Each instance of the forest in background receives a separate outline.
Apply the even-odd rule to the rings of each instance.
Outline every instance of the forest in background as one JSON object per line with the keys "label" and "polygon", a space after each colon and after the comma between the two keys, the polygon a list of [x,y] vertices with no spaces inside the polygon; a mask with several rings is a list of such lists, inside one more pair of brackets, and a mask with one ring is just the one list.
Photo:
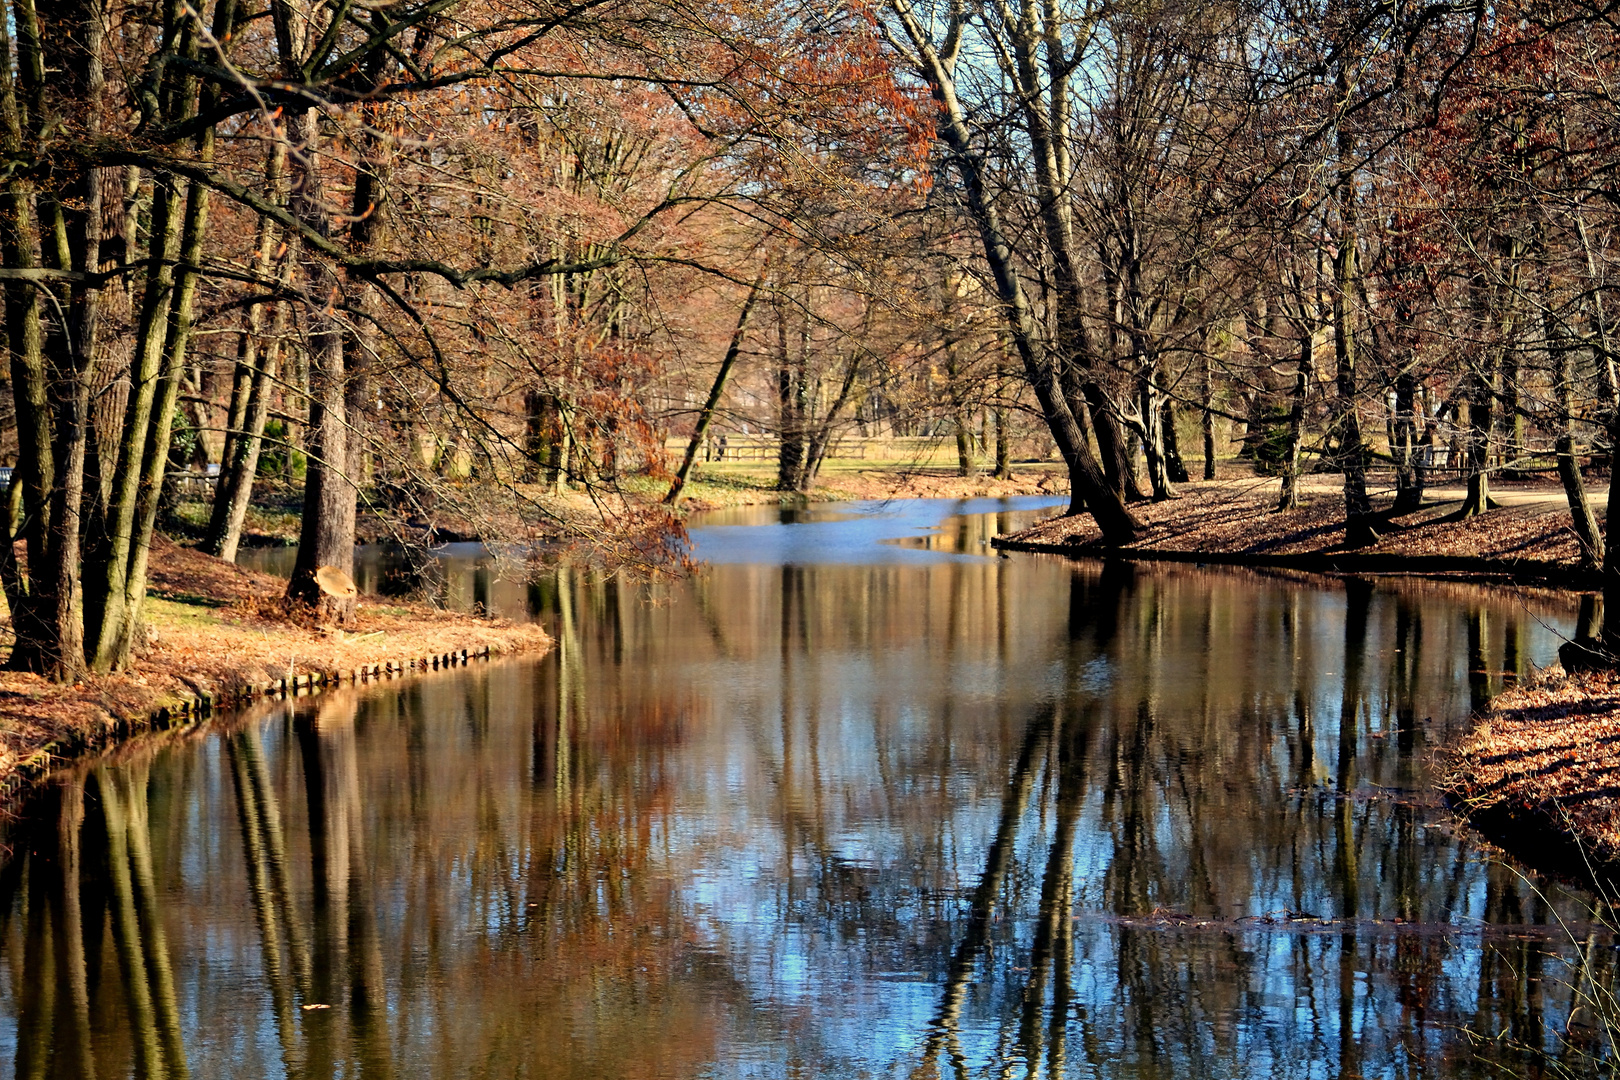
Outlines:
{"label": "forest in background", "polygon": [[[766,432],[776,442],[778,487],[808,490],[831,442],[847,431],[956,437],[962,459],[1038,431],[1064,459],[1074,500],[1116,544],[1139,535],[1132,502],[1171,498],[1196,460],[1213,476],[1218,426],[1241,426],[1246,457],[1283,478],[1281,510],[1294,504],[1302,471],[1342,472],[1347,544],[1365,543],[1413,508],[1436,471],[1468,480],[1465,515],[1489,511],[1492,474],[1556,466],[1586,558],[1620,584],[1580,468],[1620,433],[1614,359],[1616,5],[1605,4],[1029,0],[801,4],[736,0],[212,0],[8,0],[0,75],[0,264],[8,361],[0,456],[11,464],[0,572],[15,638],[9,664],[66,680],[127,665],[139,640],[148,551],[179,472],[218,467],[205,549],[233,558],[256,482],[270,474],[302,488],[301,543],[289,594],[339,622],[352,600],[321,589],[317,568],[351,566],[358,506],[409,517],[449,512],[514,542],[568,530],[556,500],[578,490],[602,507],[596,537],[656,551],[669,511],[615,493],[649,479],[672,503],[707,433]],[[1374,506],[1366,472],[1393,470],[1394,505]],[[692,441],[679,468],[664,452],[668,437]]]}

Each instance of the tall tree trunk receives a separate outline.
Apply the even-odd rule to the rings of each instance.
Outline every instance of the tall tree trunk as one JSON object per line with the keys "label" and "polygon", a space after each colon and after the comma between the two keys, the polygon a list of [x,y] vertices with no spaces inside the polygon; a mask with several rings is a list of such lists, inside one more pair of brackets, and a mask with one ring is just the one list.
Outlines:
{"label": "tall tree trunk", "polygon": [[1485,513],[1497,505],[1490,495],[1489,482],[1489,450],[1494,414],[1494,372],[1492,368],[1493,350],[1483,348],[1469,368],[1466,378],[1468,438],[1466,448],[1466,463],[1468,470],[1467,493],[1458,517],[1470,517]]}
{"label": "tall tree trunk", "polygon": [[1215,415],[1213,409],[1213,396],[1212,359],[1206,351],[1201,358],[1199,390],[1203,404],[1201,410],[1201,424],[1203,447],[1203,479],[1209,481],[1216,480],[1216,454]]}
{"label": "tall tree trunk", "polygon": [[[22,577],[9,548],[0,559],[16,639],[9,664],[67,682],[84,672],[84,624],[80,609],[84,489],[91,438],[90,395],[97,353],[101,284],[89,276],[101,270],[103,170],[58,162],[48,153],[37,183],[9,177],[4,190],[0,243],[7,266],[25,277],[7,284],[7,319],[19,443],[20,505],[26,516],[13,515],[13,527],[20,525],[28,553],[28,576]],[[0,36],[7,57],[13,53],[8,30],[16,28],[15,67],[8,61],[0,81],[0,143],[10,160],[23,161],[63,137],[95,141],[101,129],[105,14],[94,0],[78,0],[53,6],[43,22],[32,0],[14,0]],[[48,332],[45,312],[53,314],[54,332]],[[47,106],[47,81],[56,99]]]}
{"label": "tall tree trunk", "polygon": [[[243,366],[251,370],[251,378],[237,439],[233,441],[229,458],[224,462],[216,491],[214,510],[203,549],[234,563],[242,536],[247,510],[251,502],[271,400],[274,394],[289,312],[286,303],[277,303],[274,310],[269,341],[263,351],[262,358],[255,359],[256,345],[244,344]],[[248,335],[258,333],[251,326]]]}
{"label": "tall tree trunk", "polygon": [[1297,277],[1292,277],[1298,308],[1296,323],[1299,340],[1299,351],[1291,394],[1281,467],[1281,490],[1276,510],[1280,512],[1295,509],[1299,504],[1298,484],[1305,415],[1310,389],[1316,379],[1316,340],[1321,328],[1322,316],[1321,305],[1317,298],[1317,285],[1325,276],[1325,250],[1319,245],[1316,250],[1316,270],[1312,285],[1308,288],[1301,288]]}
{"label": "tall tree trunk", "polygon": [[960,383],[961,372],[956,340],[948,337],[945,345],[948,382],[950,387],[951,418],[958,462],[958,474],[964,478],[975,474],[973,438],[969,426],[965,396]]}
{"label": "tall tree trunk", "polygon": [[797,491],[800,487],[805,459],[804,424],[808,395],[807,380],[808,324],[802,329],[797,356],[791,345],[787,314],[782,304],[774,304],[777,324],[777,424],[779,440],[777,491]]}
{"label": "tall tree trunk", "polygon": [[1025,295],[998,209],[984,186],[983,163],[973,149],[963,107],[957,97],[954,82],[955,49],[950,45],[942,58],[906,0],[891,0],[891,5],[922,62],[922,75],[940,107],[936,130],[962,180],[969,213],[977,226],[1011,336],[1042,412],[1068,466],[1071,483],[1071,511],[1083,507],[1093,514],[1107,542],[1119,545],[1137,539],[1140,527],[1117,492],[1108,484],[1064,396],[1052,364],[1039,339],[1039,331]]}
{"label": "tall tree trunk", "polygon": [[1173,483],[1189,483],[1191,478],[1180,450],[1175,401],[1166,394],[1162,409],[1163,413],[1162,424],[1165,462],[1168,478]]}
{"label": "tall tree trunk", "polygon": [[[287,597],[311,608],[321,620],[343,625],[351,621],[356,600],[324,591],[316,578],[317,570],[329,566],[352,578],[357,494],[351,478],[344,346],[346,333],[334,313],[311,306],[306,309],[310,377],[308,455],[298,556],[287,588]],[[320,169],[320,113],[310,108],[297,121],[301,147],[292,194],[294,211],[304,226],[324,236],[329,234],[330,211],[325,204]],[[341,284],[322,259],[312,257],[305,259],[306,292],[313,296],[340,295]]]}
{"label": "tall tree trunk", "polygon": [[[62,648],[67,599],[51,593],[50,576],[39,571],[49,564],[46,520],[55,480],[54,427],[48,395],[49,376],[45,368],[42,281],[11,277],[5,286],[9,366],[19,442],[18,462],[6,509],[10,519],[6,540],[20,530],[31,576],[23,577],[10,542],[1,557],[15,643],[10,658],[11,667],[57,674],[65,679],[80,660],[77,652]],[[18,87],[10,61],[0,65],[0,148],[10,160],[23,160],[30,137],[31,114],[38,113],[38,88],[42,75],[37,21],[30,3],[15,3],[12,11],[18,25]],[[35,211],[35,183],[19,170],[6,176],[0,224],[0,252],[6,266],[22,273],[41,270],[35,254],[41,244]],[[0,16],[0,45],[11,56],[10,18]]]}
{"label": "tall tree trunk", "polygon": [[549,452],[544,471],[544,481],[554,492],[562,492],[568,489],[574,461],[574,442],[573,411],[568,399],[558,393],[547,397],[548,428],[552,436],[549,442]]}
{"label": "tall tree trunk", "polygon": [[[1475,297],[1481,308],[1480,330],[1488,333],[1492,314],[1496,316],[1495,338],[1480,350],[1477,362],[1470,369],[1468,384],[1468,414],[1470,433],[1468,448],[1468,494],[1458,516],[1466,517],[1480,514],[1499,505],[1490,497],[1489,484],[1491,438],[1496,425],[1497,378],[1506,374],[1507,359],[1515,350],[1520,303],[1518,287],[1522,242],[1514,238],[1498,241],[1503,261],[1501,285],[1489,291],[1479,279],[1475,284]],[[1505,424],[1511,433],[1515,426],[1511,421]],[[1517,428],[1522,442],[1521,423]]]}
{"label": "tall tree trunk", "polygon": [[[1611,478],[1605,511],[1605,545],[1602,562],[1601,581],[1603,600],[1603,619],[1601,644],[1611,663],[1620,666],[1620,543],[1613,540],[1620,534],[1620,483],[1614,482],[1614,464],[1611,456]],[[1610,400],[1611,417],[1607,432],[1610,447],[1620,447],[1620,401]],[[1612,365],[1615,361],[1609,357],[1605,362]]]}
{"label": "tall tree trunk", "polygon": [[1377,538],[1371,503],[1366,491],[1364,447],[1357,406],[1357,343],[1352,323],[1356,276],[1359,271],[1358,241],[1351,204],[1354,194],[1346,194],[1340,212],[1352,214],[1343,222],[1335,265],[1337,281],[1334,296],[1334,329],[1337,394],[1335,408],[1346,515],[1346,544],[1351,547],[1364,546]]}
{"label": "tall tree trunk", "polygon": [[[1377,534],[1365,480],[1365,450],[1358,415],[1357,339],[1354,324],[1356,298],[1361,294],[1356,170],[1359,153],[1356,136],[1340,121],[1336,134],[1337,170],[1335,193],[1339,222],[1334,262],[1335,280],[1333,311],[1337,392],[1334,420],[1340,442],[1339,449],[1346,517],[1346,545],[1353,548],[1374,542]],[[1335,93],[1341,109],[1350,99],[1350,56],[1339,59],[1335,77]],[[1329,17],[1336,23],[1343,15]]]}
{"label": "tall tree trunk", "polygon": [[[92,668],[103,672],[129,664],[145,598],[147,561],[163,488],[181,374],[188,348],[209,204],[208,189],[160,174],[155,185],[149,268],[136,333],[136,354],[111,500],[100,515],[95,573],[87,578],[84,600],[89,658]],[[198,99],[196,77],[178,65],[166,70],[159,98],[163,116],[181,121],[213,106],[220,92],[211,82]],[[165,36],[177,56],[194,59],[198,51],[196,17],[185,5],[173,5],[166,13]],[[239,5],[232,0],[216,5],[212,35],[217,42],[232,42]],[[195,140],[196,159],[205,165],[213,161],[214,129],[209,125]]]}
{"label": "tall tree trunk", "polygon": [[1062,36],[1052,4],[1041,8],[1026,0],[1015,7],[1002,3],[1000,12],[1012,46],[1010,74],[1020,90],[1016,98],[1031,147],[1037,193],[1037,215],[1051,260],[1060,387],[1069,413],[1088,409],[1107,481],[1118,496],[1131,502],[1143,498],[1126,450],[1126,441],[1116,411],[1098,380],[1096,350],[1084,317],[1088,304],[1072,222],[1072,166],[1067,139],[1071,108],[1066,60],[1061,54]]}
{"label": "tall tree trunk", "polygon": [[1004,404],[1007,387],[1007,376],[1005,342],[997,339],[995,356],[995,405],[993,409],[993,418],[995,427],[994,442],[995,465],[993,475],[998,479],[1010,479],[1012,475],[1007,424],[1007,410]]}
{"label": "tall tree trunk", "polygon": [[1280,512],[1295,509],[1298,505],[1298,483],[1305,410],[1309,388],[1314,378],[1315,329],[1308,323],[1303,328],[1292,390],[1281,463],[1281,488],[1279,501],[1275,509]]}
{"label": "tall tree trunk", "polygon": [[[108,637],[104,626],[101,644],[91,661],[98,671],[128,666],[142,614],[146,592],[148,558],[162,498],[169,458],[173,421],[177,414],[181,375],[189,349],[199,275],[195,270],[201,263],[211,192],[198,183],[188,187],[179,254],[181,265],[177,272],[163,338],[162,378],[153,405],[151,432],[146,442],[136,519],[137,532],[131,539],[128,568],[123,579],[122,621],[117,638]],[[210,133],[204,161],[211,159],[212,138]]]}

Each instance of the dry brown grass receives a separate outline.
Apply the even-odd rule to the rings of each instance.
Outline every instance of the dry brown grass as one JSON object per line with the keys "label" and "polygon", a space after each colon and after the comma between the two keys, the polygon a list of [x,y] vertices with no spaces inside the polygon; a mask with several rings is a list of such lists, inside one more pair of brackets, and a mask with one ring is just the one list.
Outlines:
{"label": "dry brown grass", "polygon": [[174,701],[206,693],[233,694],[237,689],[304,674],[346,672],[368,665],[466,651],[496,654],[545,649],[551,641],[540,627],[443,611],[420,605],[362,599],[354,627],[348,631],[323,629],[279,602],[284,581],[237,567],[158,537],[152,555],[147,618],[157,637],[127,672],[60,686],[26,673],[0,671],[0,791],[16,788],[18,778],[49,764],[51,744],[68,747],[100,745],[130,728],[143,726],[153,712]]}

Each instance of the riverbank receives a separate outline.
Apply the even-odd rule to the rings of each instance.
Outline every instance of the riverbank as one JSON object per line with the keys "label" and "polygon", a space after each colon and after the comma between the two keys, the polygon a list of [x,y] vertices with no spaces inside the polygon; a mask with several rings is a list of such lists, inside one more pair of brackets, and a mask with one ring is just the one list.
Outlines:
{"label": "riverbank", "polygon": [[404,661],[402,666],[451,653],[496,655],[547,648],[551,641],[540,627],[443,611],[422,605],[362,597],[354,629],[326,630],[289,616],[278,603],[286,582],[205,555],[160,536],[154,541],[146,615],[149,634],[129,672],[90,678],[73,685],[59,685],[30,674],[0,670],[0,797],[12,796],[65,757],[88,751],[151,725],[159,711],[196,698],[232,698],[244,687],[259,688],[285,680],[289,687],[302,676],[329,677]]}
{"label": "riverbank", "polygon": [[1557,870],[1598,881],[1612,897],[1612,886],[1620,881],[1620,672],[1606,671],[1567,675],[1555,667],[1531,684],[1500,695],[1472,731],[1448,751],[1441,786],[1451,804],[1476,828],[1509,851],[1535,854],[1529,860],[1540,869]]}
{"label": "riverbank", "polygon": [[[1274,478],[1248,477],[1186,484],[1177,499],[1131,506],[1145,528],[1141,540],[1109,551],[1129,558],[1235,564],[1334,573],[1411,573],[1509,580],[1571,588],[1596,588],[1596,576],[1579,567],[1579,551],[1562,491],[1554,484],[1497,484],[1495,494],[1502,506],[1476,518],[1456,519],[1464,493],[1450,488],[1432,491],[1419,511],[1382,522],[1384,532],[1372,546],[1345,548],[1343,500],[1335,485],[1317,481],[1306,486],[1299,508],[1275,513],[1281,482]],[[1050,518],[1027,530],[994,539],[998,549],[1081,555],[1100,546],[1102,535],[1089,515]]]}

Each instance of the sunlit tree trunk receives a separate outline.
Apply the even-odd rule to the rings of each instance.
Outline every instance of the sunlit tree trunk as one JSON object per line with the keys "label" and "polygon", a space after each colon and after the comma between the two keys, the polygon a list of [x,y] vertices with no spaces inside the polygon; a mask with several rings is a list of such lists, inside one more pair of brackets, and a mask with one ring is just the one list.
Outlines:
{"label": "sunlit tree trunk", "polygon": [[[6,530],[0,563],[15,640],[11,658],[12,667],[50,672],[66,680],[82,669],[81,651],[73,647],[70,598],[51,593],[51,577],[37,572],[49,563],[46,511],[55,482],[54,430],[47,393],[49,377],[45,366],[41,295],[44,276],[37,257],[39,235],[35,213],[35,183],[23,172],[13,171],[6,175],[0,207],[0,255],[15,274],[5,284],[7,345],[19,449],[12,487],[6,500]],[[12,53],[11,26],[15,18],[21,37],[17,45],[18,80],[10,62],[0,64],[0,148],[12,159],[21,159],[29,139],[29,105],[37,109],[38,31],[31,4],[17,3],[12,14],[0,12],[0,44],[8,57]],[[15,559],[12,540],[20,533],[34,577],[25,577]]]}
{"label": "sunlit tree trunk", "polygon": [[[90,665],[100,672],[124,667],[131,659],[146,590],[147,561],[162,494],[182,368],[188,355],[211,193],[203,186],[159,173],[155,187],[150,267],[137,328],[132,386],[109,504],[100,516],[96,573],[88,578],[84,597]],[[180,121],[213,107],[221,92],[211,81],[198,97],[196,77],[181,70],[165,83],[159,106],[166,117]],[[194,58],[199,51],[197,18],[190,10],[179,5],[169,11],[165,33],[180,56]],[[233,42],[239,9],[236,0],[216,4],[211,35],[215,42]],[[209,125],[193,140],[197,160],[206,167],[214,159],[214,127]]]}
{"label": "sunlit tree trunk", "polygon": [[1358,416],[1357,341],[1353,321],[1355,317],[1353,301],[1359,269],[1358,238],[1354,223],[1352,180],[1348,174],[1343,181],[1341,209],[1342,220],[1335,263],[1336,281],[1333,313],[1337,395],[1335,402],[1335,424],[1339,437],[1339,456],[1342,469],[1346,519],[1346,545],[1354,547],[1371,543],[1377,535],[1365,481],[1365,449]]}
{"label": "sunlit tree trunk", "polygon": [[[7,539],[21,528],[28,553],[28,577],[17,572],[8,541],[1,568],[16,634],[10,665],[67,681],[84,672],[84,624],[80,613],[82,510],[87,458],[91,443],[90,392],[97,347],[101,285],[86,276],[101,270],[102,170],[83,166],[53,165],[39,174],[39,184],[12,173],[4,183],[0,254],[16,276],[7,283],[6,317],[18,435],[18,468],[22,498],[10,504],[26,513],[10,520]],[[8,60],[0,77],[0,147],[17,162],[55,137],[62,118],[46,106],[48,80],[76,112],[69,119],[85,137],[94,138],[100,129],[104,20],[95,3],[73,2],[51,9],[43,23],[32,0],[13,0],[0,41],[11,55],[10,29],[16,29],[15,68]],[[54,333],[46,333],[46,311],[57,325]]]}

